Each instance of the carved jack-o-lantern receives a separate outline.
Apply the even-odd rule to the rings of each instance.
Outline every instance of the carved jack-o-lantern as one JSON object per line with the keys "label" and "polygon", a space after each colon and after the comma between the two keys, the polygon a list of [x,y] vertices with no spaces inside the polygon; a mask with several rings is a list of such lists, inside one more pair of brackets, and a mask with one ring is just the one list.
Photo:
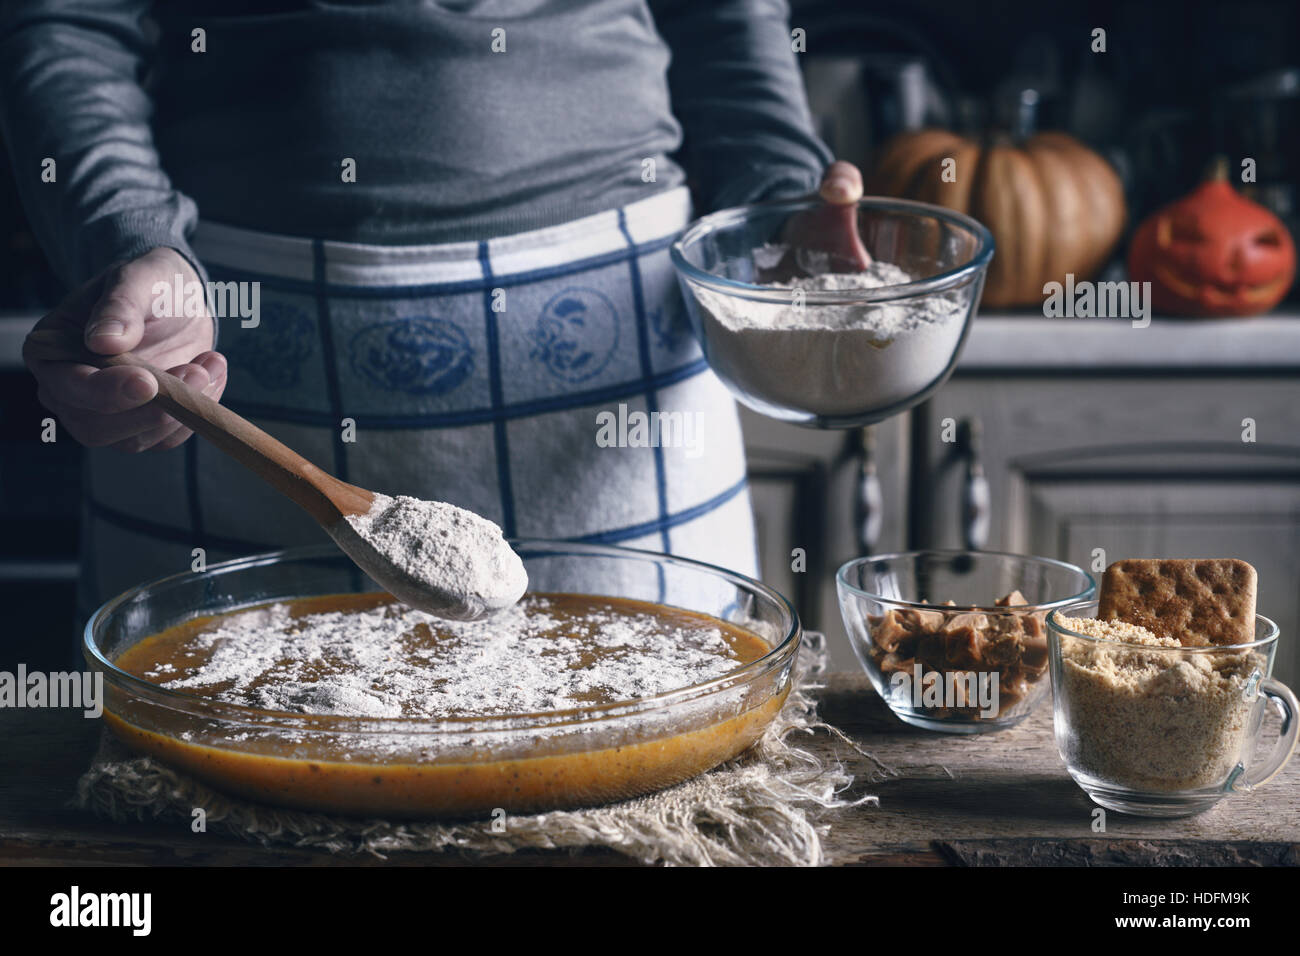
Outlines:
{"label": "carved jack-o-lantern", "polygon": [[1141,224],[1134,237],[1129,254],[1130,280],[1152,282],[1152,304],[1157,311],[1178,315],[1209,316],[1242,316],[1268,311],[1285,297],[1294,278],[1296,262],[1294,243],[1283,222],[1265,208],[1239,195],[1227,181],[1227,163],[1218,163],[1211,178],[1187,196],[1159,210]]}

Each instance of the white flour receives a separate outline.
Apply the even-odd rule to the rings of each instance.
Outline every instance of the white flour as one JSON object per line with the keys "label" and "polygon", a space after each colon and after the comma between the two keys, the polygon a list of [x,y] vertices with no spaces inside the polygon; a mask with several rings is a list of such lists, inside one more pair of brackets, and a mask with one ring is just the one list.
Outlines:
{"label": "white flour", "polygon": [[[925,389],[945,371],[961,339],[966,309],[965,290],[891,301],[801,305],[745,300],[697,286],[694,290],[706,329],[709,361],[717,372],[780,418],[784,408],[828,418],[861,414],[901,403]],[[905,284],[913,278],[896,265],[877,261],[860,273],[823,273],[780,283],[764,283],[767,288],[844,292],[849,300],[853,291]],[[754,250],[755,263],[761,268],[774,266],[782,251],[779,246]]]}
{"label": "white flour", "polygon": [[[802,309],[782,308],[773,316],[760,318],[749,312],[732,312],[718,317],[731,328],[828,329],[834,330],[859,329],[870,332],[884,345],[900,335],[949,316],[953,305],[940,297],[927,297],[918,300],[872,304],[806,306]],[[764,283],[768,288],[787,288],[808,291],[837,291],[873,289],[909,283],[914,278],[893,263],[874,261],[864,270],[854,273],[823,273],[782,282]],[[760,264],[763,258],[756,256]]]}
{"label": "white flour", "polygon": [[376,494],[370,509],[365,515],[346,516],[332,531],[336,541],[370,577],[406,603],[442,617],[460,620],[473,619],[513,605],[527,589],[527,575],[521,560],[504,539],[500,526],[474,513],[444,502],[428,501],[405,496],[392,497]]}
{"label": "white flour", "polygon": [[[675,626],[656,615],[595,607],[583,615],[580,627],[591,639],[573,638],[574,624],[557,619],[547,598],[532,595],[484,622],[447,622],[394,602],[368,610],[332,611],[292,617],[287,605],[277,604],[230,615],[215,629],[189,640],[186,647],[212,652],[205,663],[180,669],[182,675],[161,684],[170,689],[195,690],[230,703],[295,713],[374,717],[489,716],[566,709],[596,702],[633,700],[681,688],[727,674],[740,664],[719,628]],[[427,641],[429,626],[442,634],[436,644]],[[156,670],[146,675],[155,679],[165,674]]]}

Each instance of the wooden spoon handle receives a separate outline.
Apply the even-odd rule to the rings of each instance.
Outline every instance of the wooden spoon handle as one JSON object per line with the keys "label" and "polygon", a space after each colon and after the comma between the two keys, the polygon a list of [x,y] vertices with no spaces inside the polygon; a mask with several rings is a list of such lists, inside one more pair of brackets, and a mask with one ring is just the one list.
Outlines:
{"label": "wooden spoon handle", "polygon": [[30,333],[24,347],[24,356],[46,361],[73,361],[98,367],[133,366],[149,372],[157,381],[159,391],[153,400],[171,415],[291,498],[328,529],[344,515],[366,513],[373,499],[373,493],[335,478],[238,414],[172,375],[131,353],[108,356],[90,352],[78,339],[58,330],[41,330]]}

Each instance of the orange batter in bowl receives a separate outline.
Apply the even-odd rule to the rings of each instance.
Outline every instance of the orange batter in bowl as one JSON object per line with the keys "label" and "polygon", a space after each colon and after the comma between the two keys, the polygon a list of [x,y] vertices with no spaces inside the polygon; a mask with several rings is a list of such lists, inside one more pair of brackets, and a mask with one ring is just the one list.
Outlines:
{"label": "orange batter in bowl", "polygon": [[[135,677],[194,699],[195,707],[111,697],[105,716],[112,731],[130,745],[223,790],[258,801],[329,812],[396,817],[486,814],[499,807],[510,813],[609,802],[675,784],[735,756],[752,744],[779,711],[789,690],[789,667],[746,681],[732,678],[772,649],[751,631],[703,614],[638,601],[570,594],[530,595],[505,615],[472,624],[442,622],[376,593],[311,597],[188,621],[140,641],[116,657],[115,665]],[[670,693],[697,684],[719,689],[679,695]],[[204,715],[203,701],[221,705]]]}

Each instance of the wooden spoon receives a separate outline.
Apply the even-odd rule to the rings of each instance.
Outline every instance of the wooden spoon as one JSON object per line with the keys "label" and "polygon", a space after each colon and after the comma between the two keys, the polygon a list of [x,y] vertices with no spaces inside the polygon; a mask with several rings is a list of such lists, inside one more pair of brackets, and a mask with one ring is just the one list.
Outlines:
{"label": "wooden spoon", "polygon": [[470,619],[514,603],[519,594],[486,609],[453,586],[441,588],[404,570],[389,556],[355,532],[344,518],[366,514],[377,497],[374,492],[335,478],[247,420],[176,377],[133,354],[103,355],[88,351],[77,333],[53,329],[31,331],[24,344],[23,357],[46,361],[72,361],[97,367],[130,366],[145,370],[157,380],[159,390],[152,401],[306,510],[350,558],[379,585],[407,604],[437,616],[461,620]]}

